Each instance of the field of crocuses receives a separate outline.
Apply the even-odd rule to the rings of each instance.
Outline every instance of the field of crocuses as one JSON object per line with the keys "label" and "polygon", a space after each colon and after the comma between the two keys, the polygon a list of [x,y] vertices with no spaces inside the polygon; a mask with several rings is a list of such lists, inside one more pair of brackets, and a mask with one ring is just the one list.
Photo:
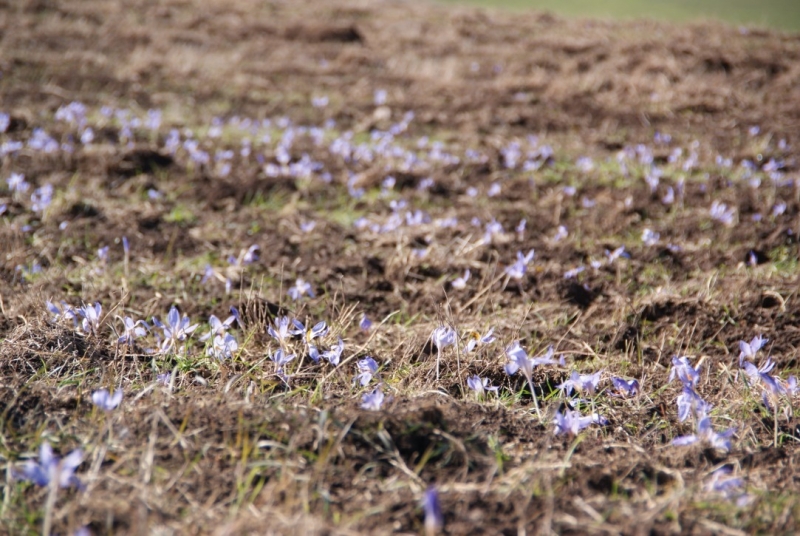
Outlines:
{"label": "field of crocuses", "polygon": [[795,533],[800,519],[800,432],[798,246],[800,227],[800,41],[793,35],[723,26],[565,20],[547,14],[498,12],[406,2],[137,1],[65,0],[0,7],[0,462],[0,532],[10,534],[692,534]]}

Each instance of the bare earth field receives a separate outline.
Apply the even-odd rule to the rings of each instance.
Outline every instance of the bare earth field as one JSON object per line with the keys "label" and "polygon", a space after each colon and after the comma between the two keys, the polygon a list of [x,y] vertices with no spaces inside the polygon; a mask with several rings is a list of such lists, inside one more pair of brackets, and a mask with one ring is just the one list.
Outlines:
{"label": "bare earth field", "polygon": [[[569,21],[544,14],[503,13],[408,2],[0,0],[0,469],[0,532],[7,534],[796,534],[800,517],[800,420],[797,413],[800,328],[798,284],[800,81],[800,36],[711,25]],[[101,388],[122,393],[122,400],[105,400]]]}

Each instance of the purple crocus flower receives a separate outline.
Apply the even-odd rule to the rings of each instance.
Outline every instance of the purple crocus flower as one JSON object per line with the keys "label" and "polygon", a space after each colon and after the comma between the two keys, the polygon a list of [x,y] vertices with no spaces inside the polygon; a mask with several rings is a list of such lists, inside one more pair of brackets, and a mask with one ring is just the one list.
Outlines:
{"label": "purple crocus flower", "polygon": [[315,295],[310,284],[301,278],[298,278],[294,286],[290,287],[287,292],[294,302],[300,299],[303,295],[307,295],[314,299]]}
{"label": "purple crocus flower", "polygon": [[570,395],[574,389],[582,393],[594,394],[596,391],[603,371],[598,371],[593,374],[580,374],[576,371],[572,371],[569,379],[556,387],[564,391],[565,391],[567,395]]}
{"label": "purple crocus flower", "polygon": [[62,319],[71,320],[76,327],[77,325],[78,312],[69,305],[64,302],[65,301],[60,302],[60,306],[48,301],[45,304],[47,308],[53,315],[52,321],[57,322]]}
{"label": "purple crocus flower", "polygon": [[615,388],[618,392],[620,396],[634,396],[640,392],[640,386],[638,380],[635,379],[631,380],[627,380],[620,378],[612,377],[612,383]]}
{"label": "purple crocus flower", "polygon": [[379,366],[375,360],[371,357],[367,356],[364,359],[357,361],[357,365],[358,373],[354,380],[358,382],[362,387],[368,385],[374,376],[376,376],[378,371]]}
{"label": "purple crocus flower", "polygon": [[373,325],[372,321],[368,318],[366,314],[363,314],[361,320],[359,324],[360,329],[364,331],[368,331],[372,326]]}
{"label": "purple crocus flower", "polygon": [[121,318],[123,326],[123,333],[117,341],[117,344],[126,344],[129,346],[133,346],[133,341],[139,337],[144,337],[147,333],[148,324],[143,320],[135,320],[128,316]]}
{"label": "purple crocus flower", "polygon": [[743,340],[738,342],[740,351],[739,358],[739,366],[743,368],[743,362],[745,359],[752,360],[754,359],[758,351],[765,346],[769,339],[764,338],[760,335],[756,335],[749,343]]}
{"label": "purple crocus flower", "polygon": [[225,359],[231,359],[233,355],[238,349],[238,343],[234,337],[228,333],[215,335],[211,345],[206,350],[207,354],[220,360]]}
{"label": "purple crocus flower", "polygon": [[668,382],[672,382],[676,377],[686,386],[693,388],[695,387],[700,377],[699,369],[701,367],[693,368],[689,362],[687,357],[683,356],[673,356],[672,361],[673,366],[669,375]]}
{"label": "purple crocus flower", "polygon": [[727,500],[735,502],[736,506],[741,507],[746,506],[753,498],[744,491],[745,483],[742,478],[731,476],[732,471],[730,467],[724,466],[713,472],[704,486],[706,492],[714,493],[720,495]]}
{"label": "purple crocus flower", "polygon": [[93,404],[104,411],[109,412],[117,408],[121,402],[123,397],[123,393],[122,388],[110,393],[107,389],[101,389],[93,392],[91,398]]}
{"label": "purple crocus flower", "polygon": [[430,486],[425,492],[422,503],[424,514],[424,524],[426,536],[432,536],[438,533],[443,528],[444,520],[438,494],[435,486]]}
{"label": "purple crocus flower", "polygon": [[452,281],[451,286],[455,289],[462,289],[466,287],[466,282],[470,279],[471,273],[469,269],[466,269],[463,276],[459,277]]}
{"label": "purple crocus flower", "polygon": [[493,334],[494,328],[491,328],[483,335],[476,331],[469,332],[468,337],[468,341],[465,349],[467,353],[471,352],[479,345],[483,345],[492,343],[496,340]]}
{"label": "purple crocus flower", "polygon": [[198,339],[200,342],[204,342],[209,339],[215,336],[223,336],[227,333],[227,329],[231,326],[236,319],[233,315],[229,316],[225,321],[221,321],[214,315],[209,316],[209,322],[210,328],[209,332],[203,335]]}
{"label": "purple crocus flower", "polygon": [[97,301],[94,305],[85,305],[78,309],[78,313],[84,318],[81,322],[81,326],[84,332],[89,335],[98,336],[102,312],[102,305]]}
{"label": "purple crocus flower", "polygon": [[432,331],[431,339],[437,348],[436,377],[438,382],[440,375],[440,363],[442,350],[446,347],[455,344],[457,336],[455,330],[448,326],[439,326]]}
{"label": "purple crocus flower", "polygon": [[515,263],[505,268],[505,273],[511,278],[519,280],[523,278],[526,273],[528,264],[534,259],[535,252],[532,248],[527,254],[524,254],[520,251],[517,252],[517,259]]}
{"label": "purple crocus flower", "polygon": [[672,444],[678,446],[688,446],[700,442],[704,442],[713,448],[725,451],[729,451],[731,447],[731,443],[730,438],[736,430],[733,428],[729,429],[724,432],[720,433],[715,432],[712,427],[710,417],[706,416],[698,421],[697,426],[697,433],[678,437],[672,440]]}
{"label": "purple crocus flower", "polygon": [[304,325],[296,319],[291,319],[286,316],[275,318],[274,325],[267,328],[268,334],[271,336],[281,344],[284,344],[290,337],[303,334],[305,330]]}
{"label": "purple crocus flower", "polygon": [[19,479],[30,481],[39,486],[46,486],[52,483],[62,488],[73,486],[81,487],[81,483],[74,473],[78,466],[82,463],[83,455],[81,449],[76,449],[62,459],[55,456],[49,443],[45,440],[40,447],[39,460],[38,464],[31,460],[27,461],[20,472],[13,472],[14,476]]}
{"label": "purple crocus flower", "polygon": [[684,385],[682,392],[677,398],[678,413],[679,421],[683,422],[687,420],[692,413],[699,419],[705,417],[710,410],[712,406],[707,402],[690,386]]}
{"label": "purple crocus flower", "polygon": [[171,349],[173,350],[192,333],[197,329],[198,324],[190,325],[190,319],[185,315],[181,318],[179,311],[175,306],[172,306],[164,324],[153,316],[153,321],[154,325],[162,330],[165,338],[160,350],[164,353]]}
{"label": "purple crocus flower", "polygon": [[576,410],[565,410],[564,412],[558,411],[555,416],[554,420],[555,428],[555,435],[569,434],[576,435],[583,429],[594,423],[604,426],[608,424],[608,420],[596,413],[586,416],[582,416],[580,412]]}
{"label": "purple crocus flower", "polygon": [[533,385],[532,376],[534,367],[540,365],[557,363],[553,358],[554,351],[552,346],[549,347],[545,355],[537,358],[529,358],[526,352],[520,345],[517,340],[505,349],[506,354],[510,360],[504,367],[507,374],[513,375],[520,370],[525,377],[529,385],[537,414],[541,420],[541,414]]}
{"label": "purple crocus flower", "polygon": [[338,343],[327,351],[320,354],[316,347],[312,345],[309,345],[309,355],[316,363],[322,358],[327,359],[332,365],[336,366],[339,364],[344,347],[344,344],[341,338],[338,338]]}
{"label": "purple crocus flower", "polygon": [[468,387],[472,390],[476,392],[479,398],[483,398],[483,397],[487,391],[494,391],[496,394],[499,388],[498,386],[490,386],[490,380],[487,378],[482,378],[476,375],[468,377],[467,382]]}
{"label": "purple crocus flower", "polygon": [[385,396],[381,389],[380,385],[369,393],[365,393],[362,397],[362,402],[360,408],[371,411],[379,411],[381,408],[385,398]]}

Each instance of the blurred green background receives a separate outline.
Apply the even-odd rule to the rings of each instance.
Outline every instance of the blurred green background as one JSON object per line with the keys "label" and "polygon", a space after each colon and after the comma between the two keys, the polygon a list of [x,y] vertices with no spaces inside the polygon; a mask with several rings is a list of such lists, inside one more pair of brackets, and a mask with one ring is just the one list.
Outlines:
{"label": "blurred green background", "polygon": [[477,5],[502,8],[520,9],[547,10],[559,15],[589,18],[653,18],[684,22],[696,20],[718,19],[736,25],[767,27],[796,32],[800,32],[800,0],[437,0],[441,3]]}

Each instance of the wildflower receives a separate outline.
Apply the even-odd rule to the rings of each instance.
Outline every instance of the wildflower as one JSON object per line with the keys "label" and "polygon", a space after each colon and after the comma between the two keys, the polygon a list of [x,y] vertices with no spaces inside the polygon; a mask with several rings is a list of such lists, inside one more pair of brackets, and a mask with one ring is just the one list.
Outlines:
{"label": "wildflower", "polygon": [[532,248],[527,254],[524,254],[520,251],[517,252],[517,259],[515,263],[505,268],[505,273],[510,277],[518,280],[523,278],[527,270],[527,265],[533,260],[535,253]]}
{"label": "wildflower", "polygon": [[316,338],[320,338],[325,336],[330,331],[325,321],[320,321],[308,330],[305,335],[307,343]]}
{"label": "wildflower", "polygon": [[18,173],[12,173],[6,180],[8,187],[11,192],[25,193],[29,188],[29,183],[25,181],[25,175]]}
{"label": "wildflower", "polygon": [[359,324],[360,329],[364,331],[368,331],[372,326],[372,321],[368,318],[366,314],[363,314],[361,320]]}
{"label": "wildflower", "polygon": [[625,251],[625,246],[621,246],[612,251],[605,250],[605,253],[607,257],[608,264],[613,264],[614,261],[621,257],[629,258],[629,255]]}
{"label": "wildflower", "polygon": [[310,284],[302,279],[298,277],[294,286],[289,288],[288,291],[289,296],[295,301],[299,299],[304,295],[308,295],[310,297],[314,299],[315,295]]}
{"label": "wildflower", "polygon": [[93,306],[89,305],[85,305],[78,309],[78,313],[83,317],[81,324],[84,333],[91,335],[98,336],[102,311],[102,307],[98,301]]}
{"label": "wildflower", "polygon": [[580,374],[576,371],[572,371],[570,378],[556,387],[570,395],[574,389],[582,393],[585,392],[591,394],[595,393],[601,377],[602,371],[598,371],[593,374],[588,374],[584,375]]}
{"label": "wildflower", "polygon": [[639,393],[640,389],[639,383],[637,379],[629,380],[625,380],[621,378],[612,377],[612,383],[613,385],[621,396],[633,396]]}
{"label": "wildflower", "polygon": [[156,375],[156,381],[164,386],[168,387],[172,379],[172,374],[169,372],[164,372],[166,373],[161,373]]}
{"label": "wildflower", "polygon": [[466,269],[463,276],[455,279],[451,284],[452,288],[457,289],[462,289],[466,287],[466,282],[470,279],[471,273],[469,269]]}
{"label": "wildflower", "polygon": [[[782,384],[781,380],[776,378],[769,374],[776,364],[769,357],[764,364],[758,367],[749,362],[745,362],[744,367],[745,372],[753,383],[760,383],[765,387],[764,398],[764,402],[767,407],[772,407],[769,403],[768,397],[777,398],[789,395],[790,391]],[[796,379],[792,379],[792,395],[796,390]]]}
{"label": "wildflower", "polygon": [[53,314],[52,321],[57,322],[62,319],[72,320],[73,324],[77,327],[77,317],[78,313],[70,306],[63,301],[60,303],[60,307],[49,301],[46,301],[46,308]]}
{"label": "wildflower", "polygon": [[538,365],[557,363],[553,359],[553,348],[550,346],[544,356],[537,358],[529,358],[527,354],[517,340],[504,350],[511,361],[504,366],[506,374],[513,375],[520,370],[525,377],[529,385],[537,414],[541,420],[541,414],[533,385],[532,375],[534,367]]}
{"label": "wildflower", "polygon": [[242,257],[241,264],[248,265],[246,264],[251,264],[255,262],[259,259],[259,253],[260,247],[254,244],[249,247],[245,252]]}
{"label": "wildflower", "polygon": [[496,340],[493,334],[494,328],[491,328],[483,335],[476,331],[471,331],[468,335],[469,339],[466,346],[466,352],[471,352],[480,344],[489,344]]}
{"label": "wildflower", "polygon": [[725,204],[715,200],[712,204],[710,211],[711,218],[720,222],[727,226],[731,226],[734,222],[735,216],[735,210],[729,207]]}
{"label": "wildflower", "polygon": [[358,382],[363,387],[369,384],[372,379],[377,373],[379,367],[376,361],[371,357],[367,356],[364,359],[357,361],[357,368],[359,372],[354,380]]}
{"label": "wildflower", "polygon": [[527,222],[525,218],[521,219],[519,223],[515,229],[516,232],[519,236],[521,239],[526,229]]}
{"label": "wildflower", "polygon": [[285,352],[281,349],[279,349],[269,356],[271,360],[276,363],[276,373],[285,381],[288,379],[283,372],[284,366],[290,362],[295,358],[295,354],[289,354]]}
{"label": "wildflower", "polygon": [[309,344],[309,355],[316,363],[322,358],[327,359],[332,365],[337,366],[339,363],[345,345],[340,337],[336,346],[332,347],[327,351],[320,354],[315,346]]}
{"label": "wildflower", "polygon": [[207,355],[215,357],[221,360],[226,358],[231,359],[234,351],[238,350],[238,343],[234,337],[228,333],[223,334],[216,334],[211,345],[207,350]]}
{"label": "wildflower", "polygon": [[209,332],[201,336],[198,340],[204,342],[214,336],[224,336],[226,333],[228,328],[232,325],[236,318],[232,315],[228,317],[225,321],[221,321],[214,315],[209,316],[209,322],[210,328]]}
{"label": "wildflower", "polygon": [[185,341],[188,336],[197,329],[198,324],[190,325],[190,319],[184,315],[182,319],[176,306],[172,306],[168,314],[165,325],[154,317],[153,322],[156,327],[162,329],[165,339],[161,347],[161,352],[164,353],[171,349],[175,349],[179,342]]}
{"label": "wildflower", "polygon": [[571,269],[567,271],[563,274],[564,279],[573,279],[576,277],[585,270],[585,266],[578,266],[577,268]]}
{"label": "wildflower", "polygon": [[685,386],[693,388],[695,387],[699,379],[700,375],[699,371],[700,367],[694,368],[689,364],[687,357],[683,356],[681,357],[673,356],[672,361],[673,366],[669,375],[668,382],[672,382],[674,378],[678,378]]}
{"label": "wildflower", "polygon": [[440,363],[442,350],[446,347],[456,343],[456,331],[448,326],[441,326],[434,329],[431,338],[437,349],[436,376],[438,382],[440,375]]}
{"label": "wildflower", "polygon": [[556,233],[553,238],[553,242],[558,242],[568,237],[568,231],[566,227],[562,225],[560,225],[557,229]]}
{"label": "wildflower", "polygon": [[380,385],[369,393],[365,393],[362,397],[362,402],[360,407],[365,410],[376,411],[380,410],[384,401],[385,396],[381,389]]}
{"label": "wildflower", "polygon": [[496,394],[499,388],[498,386],[490,386],[490,380],[487,378],[482,378],[476,375],[470,376],[467,380],[467,384],[469,388],[477,393],[479,398],[483,398],[486,391],[494,391]]}
{"label": "wildflower", "polygon": [[45,185],[37,189],[32,193],[31,198],[32,205],[31,207],[34,212],[42,212],[52,203],[53,187],[46,183]]}
{"label": "wildflower", "polygon": [[660,234],[649,229],[650,228],[645,228],[642,233],[642,240],[646,246],[653,246],[657,244],[660,238]]}
{"label": "wildflower", "polygon": [[678,408],[678,415],[680,423],[686,421],[693,412],[697,419],[701,419],[707,415],[712,406],[707,402],[689,385],[684,385],[683,390],[676,400]]}
{"label": "wildflower", "polygon": [[742,367],[742,364],[745,359],[754,359],[756,354],[769,340],[759,335],[756,335],[749,343],[743,340],[738,342],[740,351],[739,358],[739,366]]}
{"label": "wildflower", "polygon": [[730,467],[724,466],[712,473],[709,479],[704,486],[706,492],[718,494],[730,501],[735,501],[736,506],[741,507],[746,506],[753,498],[744,491],[745,484],[743,480],[738,477],[730,476],[731,471]]}
{"label": "wildflower", "polygon": [[444,521],[438,494],[434,486],[430,486],[425,492],[422,503],[424,514],[424,524],[426,536],[432,536],[436,534],[442,529]]}
{"label": "wildflower", "polygon": [[121,402],[123,397],[123,393],[122,388],[110,393],[107,389],[100,389],[92,393],[92,403],[104,411],[109,412],[117,408]]}
{"label": "wildflower", "polygon": [[564,412],[558,411],[555,416],[554,420],[555,428],[555,435],[569,434],[576,435],[583,429],[594,423],[603,426],[609,423],[607,419],[596,413],[586,416],[582,416],[580,412],[576,410],[565,410]]}
{"label": "wildflower", "polygon": [[687,446],[699,442],[706,442],[710,447],[728,452],[731,447],[730,438],[736,430],[733,428],[729,429],[724,432],[720,433],[715,432],[712,427],[710,417],[706,416],[698,421],[697,426],[697,433],[684,436],[680,436],[672,440],[672,445],[679,446]]}
{"label": "wildflower", "polygon": [[76,449],[61,460],[53,454],[52,449],[46,440],[40,447],[39,462],[28,460],[23,467],[22,472],[14,472],[15,477],[24,480],[30,481],[39,486],[46,486],[52,483],[62,488],[73,486],[80,487],[81,483],[74,473],[78,466],[82,463],[83,455],[81,449]]}
{"label": "wildflower", "polygon": [[291,319],[286,316],[275,318],[274,325],[267,328],[268,334],[271,336],[281,344],[283,344],[292,336],[304,334],[305,329],[302,323],[295,319]]}
{"label": "wildflower", "polygon": [[130,317],[125,317],[121,319],[124,326],[124,333],[118,339],[117,344],[126,344],[131,345],[136,338],[145,336],[148,327],[147,323],[141,320],[135,321]]}

